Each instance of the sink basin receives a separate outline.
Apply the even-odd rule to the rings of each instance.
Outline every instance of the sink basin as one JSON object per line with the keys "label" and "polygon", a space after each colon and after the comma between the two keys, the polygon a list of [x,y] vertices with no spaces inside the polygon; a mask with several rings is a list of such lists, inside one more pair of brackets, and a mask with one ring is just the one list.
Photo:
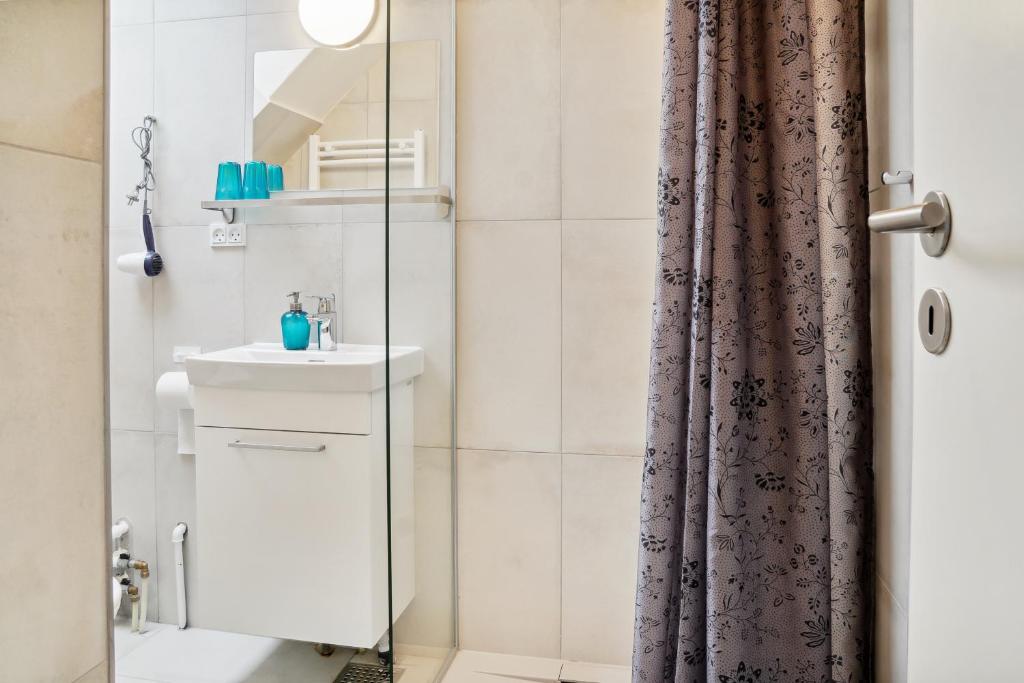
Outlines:
{"label": "sink basin", "polygon": [[[385,347],[376,345],[339,344],[336,351],[288,351],[278,344],[259,343],[187,357],[185,363],[189,383],[194,386],[270,391],[323,392],[372,392],[385,387]],[[398,384],[423,373],[423,353],[421,348],[391,346],[390,350],[391,384]]]}

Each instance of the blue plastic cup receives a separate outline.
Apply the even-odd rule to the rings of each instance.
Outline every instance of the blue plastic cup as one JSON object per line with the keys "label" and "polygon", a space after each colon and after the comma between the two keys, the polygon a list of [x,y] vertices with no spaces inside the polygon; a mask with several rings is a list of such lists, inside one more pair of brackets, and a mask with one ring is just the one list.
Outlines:
{"label": "blue plastic cup", "polygon": [[223,162],[219,164],[218,171],[215,199],[220,200],[233,200],[242,198],[242,187],[241,170],[240,165],[236,162]]}
{"label": "blue plastic cup", "polygon": [[270,164],[268,167],[268,190],[272,192],[284,191],[283,169],[280,165]]}
{"label": "blue plastic cup", "polygon": [[242,185],[242,199],[265,199],[269,198],[269,194],[267,182],[267,171],[265,162],[255,161],[250,161],[245,163],[244,177]]}

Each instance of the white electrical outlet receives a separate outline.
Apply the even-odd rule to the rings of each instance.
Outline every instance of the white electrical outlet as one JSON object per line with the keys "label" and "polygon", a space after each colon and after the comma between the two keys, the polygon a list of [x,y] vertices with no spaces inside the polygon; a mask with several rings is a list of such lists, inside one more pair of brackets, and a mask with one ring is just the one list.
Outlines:
{"label": "white electrical outlet", "polygon": [[238,247],[245,246],[246,242],[246,224],[242,223],[229,223],[219,222],[210,224],[210,247]]}
{"label": "white electrical outlet", "polygon": [[244,246],[246,243],[246,223],[232,223],[227,226],[227,241],[229,246]]}
{"label": "white electrical outlet", "polygon": [[225,246],[227,243],[227,224],[222,222],[218,223],[210,223],[210,247]]}

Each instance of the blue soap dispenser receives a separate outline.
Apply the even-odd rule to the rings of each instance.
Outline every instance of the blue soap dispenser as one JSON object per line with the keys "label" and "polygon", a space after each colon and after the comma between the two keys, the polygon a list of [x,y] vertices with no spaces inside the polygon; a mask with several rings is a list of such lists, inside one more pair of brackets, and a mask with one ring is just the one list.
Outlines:
{"label": "blue soap dispenser", "polygon": [[288,295],[292,300],[288,311],[281,316],[281,323],[283,343],[286,350],[306,350],[309,344],[310,332],[310,324],[308,316],[302,309],[300,301],[300,293],[296,291]]}

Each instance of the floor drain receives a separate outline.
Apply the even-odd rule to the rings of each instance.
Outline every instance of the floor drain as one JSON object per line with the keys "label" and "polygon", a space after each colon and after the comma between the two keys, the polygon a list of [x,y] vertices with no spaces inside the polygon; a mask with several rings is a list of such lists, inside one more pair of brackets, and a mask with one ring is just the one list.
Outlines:
{"label": "floor drain", "polygon": [[[333,683],[392,683],[389,676],[389,669],[387,665],[359,663],[348,663]],[[400,679],[403,669],[395,666],[393,683],[397,683]]]}

